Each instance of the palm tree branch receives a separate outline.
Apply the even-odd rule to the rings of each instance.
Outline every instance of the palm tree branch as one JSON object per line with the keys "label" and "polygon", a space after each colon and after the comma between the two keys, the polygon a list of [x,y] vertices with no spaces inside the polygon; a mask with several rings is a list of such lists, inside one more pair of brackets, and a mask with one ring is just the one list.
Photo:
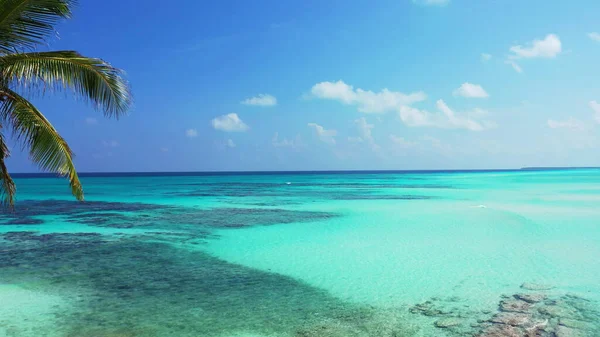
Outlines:
{"label": "palm tree branch", "polygon": [[95,107],[102,109],[107,116],[119,117],[128,111],[132,103],[132,99],[129,85],[123,77],[123,72],[100,59],[85,57],[74,51],[56,51],[52,52],[24,53],[7,55],[0,57],[0,73],[4,80],[26,88],[30,86],[41,85],[47,88],[58,90],[68,88],[92,102]]}
{"label": "palm tree branch", "polygon": [[0,0],[0,52],[7,53],[13,52],[17,50],[32,49],[38,44],[44,42],[45,38],[55,32],[54,27],[58,22],[71,16],[71,9],[76,4],[76,0]]}
{"label": "palm tree branch", "polygon": [[29,150],[31,159],[43,170],[54,172],[68,177],[73,195],[79,200],[83,200],[83,190],[73,163],[73,153],[65,140],[60,136],[56,130],[40,111],[26,99],[5,86],[0,89],[0,97],[2,101],[0,105],[0,118],[4,124],[11,127],[14,134]]}
{"label": "palm tree branch", "polygon": [[14,205],[16,190],[16,186],[9,173],[5,164],[5,159],[10,156],[10,152],[4,138],[0,132],[0,196],[1,200],[0,203],[7,205],[11,207]]}

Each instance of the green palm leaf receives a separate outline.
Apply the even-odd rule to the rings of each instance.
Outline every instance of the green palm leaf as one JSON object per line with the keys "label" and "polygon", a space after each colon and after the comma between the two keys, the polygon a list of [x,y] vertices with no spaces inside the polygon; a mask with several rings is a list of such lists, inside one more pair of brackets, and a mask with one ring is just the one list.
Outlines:
{"label": "green palm leaf", "polygon": [[4,136],[0,132],[0,194],[1,202],[12,207],[14,204],[14,198],[16,191],[16,187],[14,182],[8,172],[7,168],[5,164],[5,159],[9,157],[10,152],[5,142]]}
{"label": "green palm leaf", "polygon": [[76,4],[76,0],[0,0],[0,52],[5,53],[9,53],[26,49],[33,49],[36,45],[44,42],[45,38],[55,32],[54,27],[58,22],[71,16],[71,8]]}
{"label": "green palm leaf", "polygon": [[83,200],[83,190],[73,163],[73,153],[67,144],[41,112],[26,99],[13,90],[21,89],[31,93],[68,89],[87,100],[110,117],[120,117],[128,111],[132,103],[131,93],[128,84],[122,76],[122,72],[100,59],[85,57],[74,51],[40,52],[24,53],[33,49],[55,32],[54,27],[58,22],[71,16],[71,10],[77,0],[0,0],[0,192],[1,202],[12,205],[14,203],[15,185],[6,168],[5,161],[10,153],[2,135],[3,127],[9,129],[29,151],[31,158],[41,169],[66,175],[69,179],[73,195],[79,200]]}
{"label": "green palm leaf", "polygon": [[68,177],[73,195],[79,200],[83,200],[83,190],[73,163],[73,154],[66,141],[62,138],[51,124],[37,108],[27,100],[13,91],[7,88],[0,88],[0,95],[3,100],[0,106],[0,117],[2,124],[12,127],[13,134],[29,149],[31,160],[37,164],[44,170],[54,172]]}
{"label": "green palm leaf", "polygon": [[55,52],[25,53],[7,55],[0,58],[0,72],[4,80],[14,83],[26,88],[37,88],[36,84],[44,86],[44,89],[50,89],[59,90],[65,88],[70,88],[76,93],[90,100],[94,106],[103,110],[107,116],[119,117],[128,111],[132,102],[131,95],[128,84],[124,79],[120,70],[99,59],[85,57],[73,51],[57,51]]}

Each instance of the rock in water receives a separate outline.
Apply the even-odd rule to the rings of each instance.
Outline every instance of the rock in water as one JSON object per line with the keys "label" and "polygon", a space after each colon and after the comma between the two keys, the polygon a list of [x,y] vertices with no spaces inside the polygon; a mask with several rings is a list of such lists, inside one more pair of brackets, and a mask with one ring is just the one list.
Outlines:
{"label": "rock in water", "polygon": [[559,321],[559,325],[564,326],[570,328],[584,330],[591,330],[594,328],[592,324],[582,321],[572,319],[564,318],[560,318]]}
{"label": "rock in water", "polygon": [[540,284],[532,283],[526,283],[528,282],[521,284],[521,288],[523,289],[536,291],[540,291],[549,290],[553,289],[553,287],[549,285]]}
{"label": "rock in water", "polygon": [[419,314],[431,317],[441,316],[445,316],[451,313],[449,312],[435,308],[434,304],[430,301],[427,301],[416,305],[409,309],[410,312],[414,314]]}
{"label": "rock in water", "polygon": [[539,293],[528,294],[520,293],[522,294],[518,294],[514,295],[515,298],[529,303],[532,304],[540,302],[546,299],[547,295]]}
{"label": "rock in water", "polygon": [[520,330],[512,326],[508,325],[501,325],[497,324],[490,327],[477,336],[480,337],[521,337],[523,336]]}
{"label": "rock in water", "polygon": [[537,320],[529,322],[525,327],[524,326],[526,332],[525,337],[535,337],[546,336],[546,334],[544,334],[546,328],[547,328],[549,322],[548,318],[544,320]]}
{"label": "rock in water", "polygon": [[528,303],[524,301],[518,300],[504,300],[500,302],[500,310],[504,312],[514,312],[527,313],[530,308],[531,308],[531,304]]}
{"label": "rock in water", "polygon": [[531,318],[530,316],[522,313],[513,313],[503,312],[505,313],[500,313],[494,316],[489,320],[491,323],[504,324],[514,326],[522,327],[526,325],[530,322]]}
{"label": "rock in water", "polygon": [[459,319],[455,318],[445,318],[447,319],[442,319],[435,322],[434,325],[439,328],[447,328],[460,325],[463,322]]}
{"label": "rock in water", "polygon": [[556,329],[556,336],[559,337],[589,337],[587,334],[579,330],[574,329],[563,326],[558,326]]}
{"label": "rock in water", "polygon": [[544,306],[539,308],[538,311],[543,315],[545,315],[556,318],[576,318],[577,316],[576,312],[573,309],[560,306],[556,305],[550,305],[548,306]]}

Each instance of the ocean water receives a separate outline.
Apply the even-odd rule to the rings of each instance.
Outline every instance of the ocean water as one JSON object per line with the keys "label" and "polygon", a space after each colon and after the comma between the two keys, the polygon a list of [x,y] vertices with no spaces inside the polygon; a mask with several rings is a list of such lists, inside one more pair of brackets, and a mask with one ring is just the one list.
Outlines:
{"label": "ocean water", "polygon": [[18,202],[15,211],[0,214],[0,336],[23,337],[128,336],[291,337],[328,336],[491,336],[600,336],[600,169],[451,172],[348,172],[193,175],[111,175],[83,176],[87,202],[79,203],[71,198],[66,180],[54,178],[17,178]]}

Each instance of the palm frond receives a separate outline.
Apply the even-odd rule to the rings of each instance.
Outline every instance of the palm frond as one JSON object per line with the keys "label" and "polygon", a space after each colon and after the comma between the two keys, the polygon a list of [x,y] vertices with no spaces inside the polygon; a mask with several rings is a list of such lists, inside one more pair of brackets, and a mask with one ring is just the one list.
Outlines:
{"label": "palm frond", "polygon": [[11,208],[14,204],[16,191],[16,186],[9,173],[5,164],[5,159],[9,157],[10,153],[9,149],[5,142],[3,135],[0,132],[0,199],[1,197],[0,203],[7,205]]}
{"label": "palm frond", "polygon": [[83,200],[83,190],[73,163],[73,154],[66,141],[62,138],[51,124],[37,108],[27,100],[15,92],[8,88],[0,88],[0,118],[4,125],[11,127],[14,134],[29,150],[31,160],[44,170],[57,173],[68,177],[73,195],[79,200]]}
{"label": "palm frond", "polygon": [[0,52],[9,53],[26,49],[32,49],[38,44],[43,42],[47,37],[55,32],[54,27],[58,22],[71,16],[71,9],[76,4],[76,0],[0,0]]}
{"label": "palm frond", "polygon": [[123,77],[123,72],[100,59],[85,57],[74,51],[56,51],[54,52],[24,53],[7,55],[0,57],[0,72],[3,79],[9,82],[18,84],[23,87],[40,84],[50,89],[59,90],[68,88],[92,102],[96,108],[102,109],[107,116],[118,117],[126,113],[132,104],[132,98],[128,83]]}

